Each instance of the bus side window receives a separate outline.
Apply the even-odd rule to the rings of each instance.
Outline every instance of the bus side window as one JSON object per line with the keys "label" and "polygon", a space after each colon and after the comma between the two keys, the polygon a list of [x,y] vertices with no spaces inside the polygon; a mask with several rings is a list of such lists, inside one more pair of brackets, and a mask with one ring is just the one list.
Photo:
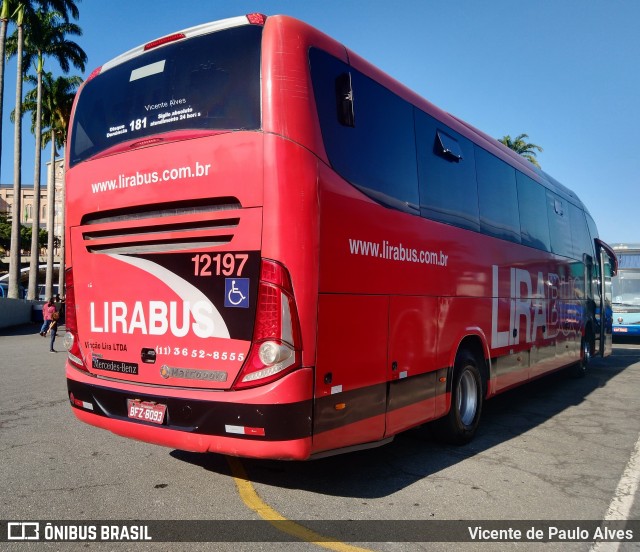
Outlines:
{"label": "bus side window", "polygon": [[567,207],[568,202],[547,189],[546,195],[547,197],[547,212],[549,223],[551,250],[554,253],[567,257],[573,257],[572,235],[569,217],[569,211]]}
{"label": "bus side window", "polygon": [[313,88],[324,145],[331,166],[338,174],[371,198],[387,206],[414,214],[418,213],[419,198],[414,127],[413,106],[371,78],[331,55],[316,48],[310,48],[309,55]]}
{"label": "bus side window", "polygon": [[551,251],[551,247],[549,231],[549,225],[547,211],[547,201],[545,188],[530,178],[518,171],[516,173],[520,219],[522,244],[527,245],[545,251]]}
{"label": "bus side window", "polygon": [[593,302],[594,296],[593,281],[592,274],[593,276],[594,266],[593,258],[590,254],[584,253],[583,256],[583,260],[585,275],[585,280],[586,298]]}
{"label": "bus side window", "polygon": [[593,243],[590,237],[584,211],[578,207],[572,204],[569,204],[572,241],[573,241],[573,257],[580,260],[584,254],[588,254],[592,260],[594,253],[593,248]]}
{"label": "bus side window", "polygon": [[475,170],[475,158],[473,144],[468,140],[421,110],[415,109],[416,140],[418,155],[418,166],[420,189],[420,206],[422,216],[435,220],[476,231],[480,230],[478,199],[478,189]]}
{"label": "bus side window", "polygon": [[517,243],[521,243],[519,212],[515,169],[480,147],[476,146],[475,151],[481,231],[485,234],[504,239]]}

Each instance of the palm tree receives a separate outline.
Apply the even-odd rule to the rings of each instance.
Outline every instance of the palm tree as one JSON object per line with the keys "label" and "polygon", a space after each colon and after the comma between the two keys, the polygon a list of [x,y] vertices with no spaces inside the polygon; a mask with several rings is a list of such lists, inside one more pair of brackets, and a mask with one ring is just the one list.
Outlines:
{"label": "palm tree", "polygon": [[503,144],[528,160],[537,167],[540,168],[540,165],[536,158],[537,156],[536,150],[542,153],[543,148],[535,144],[524,141],[528,139],[528,135],[524,133],[519,135],[513,140],[509,134],[498,140]]}
{"label": "palm tree", "polygon": [[23,38],[24,4],[20,3],[14,13],[17,37],[16,53],[17,57],[16,102],[14,125],[14,174],[12,216],[12,229],[10,247],[10,260],[8,298],[19,298],[19,287],[21,250],[20,237],[20,222],[19,217],[21,206],[21,165],[22,159],[21,140],[22,106],[23,62]]}
{"label": "palm tree", "polygon": [[[67,35],[81,36],[82,32],[79,26],[73,23],[65,22],[60,12],[40,10],[31,13],[26,23],[27,32],[24,43],[24,63],[28,68],[33,62],[36,72],[35,106],[32,102],[28,108],[32,113],[32,131],[35,135],[36,143],[34,177],[34,211],[38,214],[33,221],[29,278],[28,299],[35,299],[37,291],[38,259],[39,202],[40,196],[41,150],[42,134],[41,130],[42,90],[42,78],[45,56],[54,58],[65,73],[69,71],[71,64],[84,72],[87,56],[78,44],[67,39]],[[17,37],[15,33],[7,40],[6,51],[11,56],[17,47]],[[52,274],[47,273],[46,297],[52,296]],[[53,258],[53,248],[47,254]],[[50,198],[50,207],[54,198]],[[30,100],[34,95],[32,90]],[[54,230],[49,227],[49,233]]]}
{"label": "palm tree", "polygon": [[[65,20],[68,21],[68,13],[76,20],[79,12],[74,0],[7,0],[7,14],[10,13],[16,25],[16,45],[17,67],[16,92],[16,102],[14,122],[14,199],[12,209],[12,226],[8,298],[18,298],[19,294],[20,258],[20,224],[19,220],[21,189],[21,172],[22,152],[21,148],[22,132],[22,108],[23,46],[23,39],[25,16],[34,12],[36,4],[43,9],[50,9],[60,12]],[[0,16],[6,15],[2,9]],[[5,7],[5,0],[3,0],[3,8]],[[3,79],[0,88],[4,86]],[[4,51],[5,40],[2,47]],[[12,13],[10,8],[14,8]]]}
{"label": "palm tree", "polygon": [[[53,256],[53,231],[55,188],[55,169],[56,147],[64,149],[72,107],[77,89],[83,82],[79,76],[59,77],[55,81],[50,73],[43,73],[42,83],[43,87],[43,120],[46,127],[42,135],[42,147],[51,142],[51,164],[52,176],[49,186],[51,186],[51,194],[48,205],[49,213],[49,234],[47,264],[46,295],[52,296]],[[60,237],[60,244],[59,291],[63,293],[64,283],[65,232]],[[63,207],[62,212],[62,227],[65,227],[65,211]]]}
{"label": "palm tree", "polygon": [[[54,80],[51,72],[42,72],[42,89],[41,120],[45,127],[41,132],[41,149],[52,143],[52,148],[51,167],[55,168],[56,147],[64,150],[66,140],[68,124],[76,91],[83,81],[80,76],[60,77]],[[45,285],[45,294],[48,298],[53,293],[53,254],[55,237],[53,229],[55,198],[55,171],[48,188],[49,196],[48,200],[47,229],[48,238],[47,245],[47,279]],[[37,122],[37,103],[38,87],[29,91],[25,96],[23,107],[25,112],[31,112],[31,131],[35,133]],[[64,257],[65,237],[64,232],[60,237],[60,244],[59,248],[61,260],[58,283],[61,294],[64,287]],[[30,75],[28,82],[36,83],[36,79]],[[61,225],[64,229],[64,209],[63,208]]]}
{"label": "palm tree", "polygon": [[[5,58],[5,44],[10,16],[15,10],[14,2],[11,0],[2,0],[2,4],[0,8],[0,121],[2,120],[3,112],[3,100],[4,80]],[[2,150],[2,125],[0,125],[0,154]]]}

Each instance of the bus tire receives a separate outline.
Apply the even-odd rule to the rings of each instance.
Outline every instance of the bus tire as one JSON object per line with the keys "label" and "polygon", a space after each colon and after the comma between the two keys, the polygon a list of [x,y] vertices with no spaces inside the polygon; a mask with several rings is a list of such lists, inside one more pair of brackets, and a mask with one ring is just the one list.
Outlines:
{"label": "bus tire", "polygon": [[577,378],[581,378],[585,376],[590,364],[591,360],[594,343],[591,330],[586,328],[584,336],[581,337],[580,353],[581,357],[579,362],[572,367],[572,375]]}
{"label": "bus tire", "polygon": [[457,354],[454,366],[451,393],[451,407],[447,415],[433,423],[434,434],[440,440],[450,444],[462,445],[471,441],[475,435],[480,419],[483,401],[483,391],[484,387],[476,356],[464,348]]}

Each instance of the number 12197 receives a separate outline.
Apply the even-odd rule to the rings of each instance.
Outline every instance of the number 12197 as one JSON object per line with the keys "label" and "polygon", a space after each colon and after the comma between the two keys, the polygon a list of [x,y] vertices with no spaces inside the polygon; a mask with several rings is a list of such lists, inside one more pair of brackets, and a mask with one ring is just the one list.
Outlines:
{"label": "number 12197", "polygon": [[195,255],[191,260],[194,264],[194,275],[206,277],[209,276],[242,276],[242,272],[248,258],[248,254],[244,253],[225,253],[209,254],[205,253]]}

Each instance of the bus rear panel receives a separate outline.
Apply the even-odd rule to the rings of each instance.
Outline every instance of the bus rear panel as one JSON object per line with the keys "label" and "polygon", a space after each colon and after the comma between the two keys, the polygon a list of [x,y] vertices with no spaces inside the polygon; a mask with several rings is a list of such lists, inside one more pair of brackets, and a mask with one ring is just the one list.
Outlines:
{"label": "bus rear panel", "polygon": [[279,458],[308,458],[311,437],[312,369],[302,367],[300,326],[289,269],[276,260],[262,258],[263,214],[264,135],[261,130],[260,65],[262,26],[239,18],[191,30],[131,52],[102,67],[82,88],[74,113],[67,171],[70,251],[67,292],[74,313],[68,322],[68,388],[75,414],[84,421],[130,437],[182,449]]}

